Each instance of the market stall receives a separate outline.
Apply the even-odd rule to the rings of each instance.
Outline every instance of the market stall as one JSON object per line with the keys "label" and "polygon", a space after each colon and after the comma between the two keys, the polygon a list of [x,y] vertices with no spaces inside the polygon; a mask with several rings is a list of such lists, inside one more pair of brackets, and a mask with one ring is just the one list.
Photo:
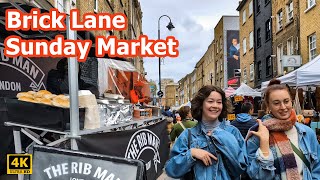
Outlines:
{"label": "market stall", "polygon": [[[127,100],[134,81],[142,78],[131,64],[123,60],[107,59],[103,58],[98,60],[93,57],[88,58],[87,63],[78,65],[76,58],[67,58],[67,65],[68,95],[59,95],[46,91],[48,75],[51,69],[57,67],[61,59],[43,58],[9,58],[2,54],[0,64],[1,72],[6,72],[7,76],[0,76],[0,83],[5,82],[3,87],[11,87],[6,89],[0,89],[0,106],[1,132],[10,132],[5,130],[13,131],[15,153],[25,153],[35,144],[60,148],[93,152],[130,159],[145,160],[148,178],[154,179],[160,175],[165,162],[168,158],[168,138],[165,132],[166,124],[157,111],[142,111]],[[48,33],[28,31],[26,36],[21,32],[0,31],[4,38],[9,35],[15,34],[27,39],[40,38],[50,39],[58,34],[64,34],[70,39],[82,38],[79,34],[69,29],[65,32],[56,32]],[[8,140],[1,144],[1,167],[5,167],[5,154],[12,153],[12,139],[9,135]],[[1,4],[0,12],[3,17],[6,8],[17,8],[28,13],[32,7],[12,2]],[[90,91],[77,91],[81,85],[80,79],[86,83],[97,88],[101,99],[97,99]],[[34,69],[26,69],[28,65],[20,65],[20,69],[11,65],[27,62],[29,67]],[[103,148],[100,144],[105,144],[110,151],[104,151],[98,148],[91,148],[95,146]],[[138,140],[144,140],[139,142],[140,152],[135,152],[131,147],[136,147]],[[138,117],[133,117],[133,110],[141,112]],[[43,98],[47,95],[51,97],[46,101],[41,101],[37,98]],[[127,151],[119,151],[113,147],[127,149]],[[23,140],[31,138],[31,144]],[[5,23],[1,23],[0,27],[4,29]],[[78,67],[83,74],[78,73]],[[144,88],[146,94],[149,88]],[[20,99],[14,99],[18,94]],[[28,75],[26,71],[34,73]],[[3,43],[0,51],[3,52]],[[50,134],[50,139],[45,135]],[[133,154],[139,153],[139,157]],[[24,176],[19,176],[20,180]],[[151,151],[145,150],[151,148]]]}
{"label": "market stall", "polygon": [[[243,102],[251,102],[252,105],[253,103],[254,109],[254,113],[257,113],[259,105],[259,101],[261,100],[261,92],[258,92],[253,89],[244,83],[241,83],[241,86],[231,93],[230,96],[229,96],[232,102],[234,109],[234,116],[229,116],[235,118],[237,113],[239,115]],[[234,120],[230,118],[229,118],[229,120]]]}

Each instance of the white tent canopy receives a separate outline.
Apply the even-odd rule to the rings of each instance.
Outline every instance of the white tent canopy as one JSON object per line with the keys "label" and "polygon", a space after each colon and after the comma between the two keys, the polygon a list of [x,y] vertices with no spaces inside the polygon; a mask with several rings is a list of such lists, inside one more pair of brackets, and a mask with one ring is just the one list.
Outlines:
{"label": "white tent canopy", "polygon": [[240,87],[235,91],[234,91],[232,95],[243,96],[261,97],[261,92],[258,92],[253,89],[247,85],[243,83],[242,83]]}
{"label": "white tent canopy", "polygon": [[[316,58],[297,69],[285,75],[278,78],[277,79],[281,80],[281,83],[287,84],[290,86],[297,86],[295,87],[305,86],[320,85],[320,56],[319,54]],[[269,81],[265,81],[267,82],[262,82],[261,87],[262,91],[266,88],[269,83]]]}

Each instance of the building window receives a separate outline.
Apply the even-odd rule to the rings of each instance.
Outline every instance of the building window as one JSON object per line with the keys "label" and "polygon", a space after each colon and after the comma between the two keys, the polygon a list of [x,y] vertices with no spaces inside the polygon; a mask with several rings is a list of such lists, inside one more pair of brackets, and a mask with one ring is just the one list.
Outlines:
{"label": "building window", "polygon": [[98,0],[94,0],[94,12],[96,12],[97,14],[98,10]]}
{"label": "building window", "polygon": [[242,43],[243,47],[243,54],[246,54],[247,49],[246,46],[246,38],[244,38]]}
{"label": "building window", "polygon": [[294,54],[293,45],[293,38],[292,37],[288,39],[287,42],[287,55],[293,55]]}
{"label": "building window", "polygon": [[247,81],[247,74],[246,67],[244,67],[243,72],[243,83],[245,83],[246,85]]}
{"label": "building window", "polygon": [[272,60],[271,56],[268,56],[266,59],[266,76],[268,77],[272,75]]}
{"label": "building window", "polygon": [[257,79],[260,80],[262,77],[262,65],[260,60],[257,64],[257,73],[258,71],[257,75]]}
{"label": "building window", "polygon": [[317,56],[316,49],[316,34],[311,34],[313,35],[310,35],[308,39],[309,39],[309,59],[310,61],[316,57]]}
{"label": "building window", "polygon": [[253,11],[253,1],[254,0],[250,1],[249,6],[249,17],[252,15]]}
{"label": "building window", "polygon": [[292,1],[288,4],[287,5],[287,14],[288,22],[292,21],[293,19],[293,2]]}
{"label": "building window", "polygon": [[282,62],[283,51],[283,47],[281,43],[280,45],[277,46],[277,64],[278,70],[277,68],[278,74],[282,74],[283,73]]}
{"label": "building window", "polygon": [[219,51],[219,41],[216,41],[216,47],[215,45],[216,51],[217,55]]}
{"label": "building window", "polygon": [[258,28],[257,31],[257,47],[260,47],[261,45],[261,35],[260,28]]}
{"label": "building window", "polygon": [[222,38],[221,35],[219,40],[220,42],[220,48],[222,51],[222,45],[223,47],[222,42]]}
{"label": "building window", "polygon": [[219,67],[218,64],[219,64],[217,60],[216,62],[216,73],[220,72],[219,71]]}
{"label": "building window", "polygon": [[282,29],[283,21],[283,13],[281,9],[277,14],[277,30],[281,30]]}
{"label": "building window", "polygon": [[253,81],[254,79],[254,64],[250,64],[250,81]]}
{"label": "building window", "polygon": [[271,1],[269,0],[265,0],[265,5],[269,3]]}
{"label": "building window", "polygon": [[261,9],[261,0],[257,0],[257,8],[256,6],[257,12],[255,13],[259,13]]}
{"label": "building window", "polygon": [[253,39],[254,41],[253,35],[253,31],[251,31],[249,35],[249,46],[251,50],[253,47]]}
{"label": "building window", "polygon": [[245,8],[242,14],[242,19],[243,23],[242,21],[243,25],[246,21],[246,10]]}
{"label": "building window", "polygon": [[265,24],[265,29],[266,37],[266,41],[270,39],[271,39],[271,21],[272,20],[268,19]]}
{"label": "building window", "polygon": [[311,8],[312,7],[316,4],[315,0],[307,0],[307,9]]}
{"label": "building window", "polygon": [[223,62],[222,64],[223,61],[221,59],[220,64],[220,69],[221,73],[223,69]]}

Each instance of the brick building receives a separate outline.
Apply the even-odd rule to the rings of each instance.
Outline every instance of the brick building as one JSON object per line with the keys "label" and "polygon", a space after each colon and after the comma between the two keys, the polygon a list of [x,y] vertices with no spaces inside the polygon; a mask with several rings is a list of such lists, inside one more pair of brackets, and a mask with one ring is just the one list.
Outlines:
{"label": "brick building", "polygon": [[320,1],[318,0],[309,0],[303,1],[299,0],[300,14],[300,32],[301,54],[303,63],[307,63],[315,57],[320,54],[320,13],[319,15],[320,9]]}
{"label": "brick building", "polygon": [[283,59],[283,55],[300,55],[300,42],[299,44],[300,28],[299,23],[300,19],[299,4],[299,0],[285,1],[275,0],[277,1],[272,1],[272,33],[273,55],[277,55],[274,58],[270,56],[269,58],[272,59],[273,66],[274,76],[280,76],[295,69],[292,67],[283,67],[282,64]]}
{"label": "brick building", "polygon": [[241,82],[242,82],[250,86],[250,87],[254,87],[254,24],[253,5],[254,0],[242,0],[237,8],[237,12],[238,10],[240,15],[239,18],[239,36],[241,47],[240,56],[241,60],[240,62],[241,76]]}

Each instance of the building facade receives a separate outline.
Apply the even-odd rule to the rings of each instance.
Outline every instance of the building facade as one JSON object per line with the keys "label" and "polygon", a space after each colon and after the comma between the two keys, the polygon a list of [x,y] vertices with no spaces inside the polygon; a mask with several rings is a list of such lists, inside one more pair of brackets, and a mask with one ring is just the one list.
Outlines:
{"label": "building facade", "polygon": [[271,24],[272,18],[271,19],[272,13],[272,5],[271,0],[254,0],[254,30],[255,44],[254,48],[255,54],[254,61],[255,73],[255,87],[260,88],[262,82],[272,79],[274,74],[273,70],[272,49],[272,28]]}
{"label": "building facade", "polygon": [[207,50],[202,58],[204,59],[204,64],[203,68],[204,74],[204,81],[203,79],[204,85],[213,85],[215,81],[214,64],[214,58],[215,52],[214,54],[215,49],[214,46],[215,48],[214,39],[209,46]]}
{"label": "building facade", "polygon": [[320,9],[320,1],[318,0],[309,0],[303,1],[299,0],[300,14],[300,32],[301,54],[303,63],[307,63],[318,55],[320,54],[320,13],[319,15]]}
{"label": "building facade", "polygon": [[[80,13],[80,19],[82,22],[83,14],[86,13],[123,13],[127,16],[128,20],[128,29],[120,31],[113,30],[115,31],[90,31],[96,36],[108,36],[112,35],[117,36],[118,39],[126,39],[124,40],[138,39],[139,36],[143,34],[142,31],[142,12],[140,2],[137,0],[121,0],[117,1],[109,0],[90,0],[86,1],[74,0],[20,0],[37,7],[49,10],[51,8],[57,8],[61,12],[69,12],[70,8],[69,7],[71,3],[72,8],[77,8]],[[126,59],[131,62],[139,72],[143,75],[145,74],[143,63],[143,58],[139,57],[135,57]]]}
{"label": "building facade", "polygon": [[224,89],[230,86],[239,86],[240,84],[239,80],[233,80],[235,79],[239,79],[234,77],[236,71],[240,70],[240,60],[239,56],[240,56],[239,52],[240,48],[239,39],[239,16],[222,16],[218,23],[214,28],[215,50],[215,61],[214,59],[215,65],[215,81],[216,79],[215,85],[219,86]]}
{"label": "building facade", "polygon": [[273,68],[274,76],[280,76],[294,70],[294,67],[284,67],[283,64],[285,60],[283,55],[287,56],[296,55],[300,55],[300,45],[299,41],[300,31],[300,23],[299,0],[285,1],[277,0],[272,2],[272,19],[271,17],[272,24],[273,56],[269,57],[274,65]]}
{"label": "building facade", "polygon": [[196,91],[198,91],[204,84],[204,62],[205,60],[203,56],[196,64],[195,68],[196,74]]}
{"label": "building facade", "polygon": [[254,0],[243,0],[239,5],[236,10],[239,11],[239,37],[241,46],[240,55],[241,82],[246,84],[253,88],[254,86],[254,16],[254,11],[253,13],[254,7],[253,9]]}
{"label": "building facade", "polygon": [[166,101],[165,105],[170,107],[174,106],[178,106],[178,97],[177,90],[178,84],[172,83],[173,84],[168,84],[165,89],[166,98],[165,101]]}

